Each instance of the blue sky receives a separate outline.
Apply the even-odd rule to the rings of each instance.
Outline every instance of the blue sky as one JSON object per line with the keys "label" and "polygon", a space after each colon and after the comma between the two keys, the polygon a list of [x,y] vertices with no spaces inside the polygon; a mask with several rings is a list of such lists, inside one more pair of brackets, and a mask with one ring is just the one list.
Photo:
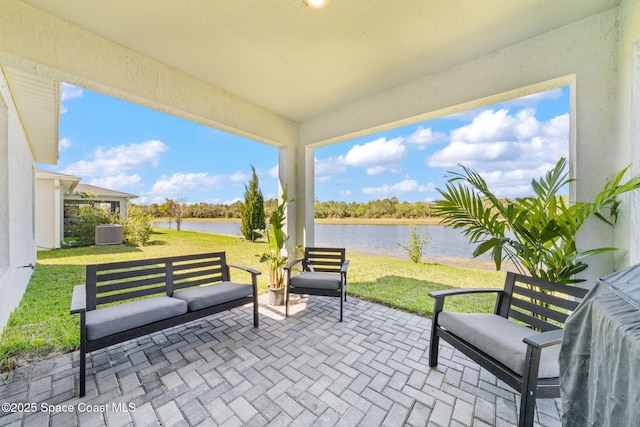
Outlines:
{"label": "blue sky", "polygon": [[[565,87],[513,100],[316,149],[316,200],[359,202],[394,196],[401,201],[431,201],[438,198],[437,188],[445,188],[447,171],[460,169],[456,165],[461,163],[481,173],[495,193],[504,197],[529,196],[531,179],[540,177],[561,157],[568,157],[569,121],[569,89]],[[162,203],[166,198],[183,199],[190,203],[232,203],[243,198],[244,186],[250,178],[251,165],[255,166],[265,198],[276,198],[278,152],[276,148],[96,93],[64,84],[63,89],[60,128],[60,153],[58,165],[38,165],[42,168],[81,177],[82,182],[138,195],[137,203]]]}

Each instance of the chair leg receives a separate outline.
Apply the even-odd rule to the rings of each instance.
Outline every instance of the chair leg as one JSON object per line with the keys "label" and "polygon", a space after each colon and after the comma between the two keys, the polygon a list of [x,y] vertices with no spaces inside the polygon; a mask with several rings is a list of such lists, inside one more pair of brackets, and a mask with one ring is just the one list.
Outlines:
{"label": "chair leg", "polygon": [[253,304],[254,308],[254,314],[253,312],[254,318],[254,327],[258,327],[259,325],[259,317],[258,302],[258,298],[257,294],[254,294],[254,300]]}
{"label": "chair leg", "polygon": [[79,392],[79,397],[84,397],[86,392],[86,313],[81,311],[80,316],[80,356],[79,369],[80,373],[79,384],[80,389]]}
{"label": "chair leg", "polygon": [[541,349],[529,345],[527,350],[521,394],[521,400],[518,427],[532,427],[534,423],[537,389],[537,385],[540,359],[541,355]]}
{"label": "chair leg", "polygon": [[341,296],[340,301],[340,322],[343,322],[343,299]]}
{"label": "chair leg", "polygon": [[85,347],[84,343],[81,344],[80,355],[79,374],[80,372],[79,384],[80,390],[79,397],[84,397],[86,392],[86,358]]}
{"label": "chair leg", "polygon": [[289,290],[287,287],[285,290],[285,317],[288,317],[289,313],[288,309],[289,299]]}
{"label": "chair leg", "polygon": [[435,329],[435,326],[432,326],[429,353],[429,367],[436,367],[438,364],[439,338]]}

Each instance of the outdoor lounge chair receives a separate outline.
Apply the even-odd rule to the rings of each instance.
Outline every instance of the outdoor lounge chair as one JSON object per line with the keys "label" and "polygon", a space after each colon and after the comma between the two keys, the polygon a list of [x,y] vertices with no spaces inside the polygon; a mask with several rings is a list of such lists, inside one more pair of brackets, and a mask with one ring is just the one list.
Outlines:
{"label": "outdoor lounge chair", "polygon": [[[521,393],[519,427],[533,426],[536,398],[560,398],[558,356],[563,332],[562,328],[570,312],[577,307],[588,290],[574,286],[559,284],[510,272],[506,276],[504,289],[453,289],[428,293],[435,299],[429,358],[429,366],[437,367],[439,339],[443,339],[511,387]],[[457,295],[476,294],[485,292],[497,293],[494,313],[455,313],[443,311],[445,297]]]}
{"label": "outdoor lounge chair", "polygon": [[[288,316],[289,297],[291,293],[298,294],[340,297],[340,323],[343,319],[343,302],[346,301],[347,271],[349,260],[345,260],[345,248],[329,248],[307,247],[304,252],[304,258],[292,260],[284,267],[286,274],[285,315]],[[293,275],[294,266],[301,262],[302,269],[300,274]]]}

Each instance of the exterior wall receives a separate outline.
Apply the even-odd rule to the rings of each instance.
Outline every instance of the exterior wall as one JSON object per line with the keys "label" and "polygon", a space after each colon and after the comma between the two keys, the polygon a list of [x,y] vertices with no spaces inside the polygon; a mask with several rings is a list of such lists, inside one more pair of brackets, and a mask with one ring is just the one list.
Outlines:
{"label": "exterior wall", "polygon": [[36,223],[36,246],[38,250],[43,249],[59,249],[62,238],[61,229],[62,224],[61,205],[61,197],[60,184],[59,180],[53,179],[36,179],[36,187],[35,191],[36,201]]}
{"label": "exterior wall", "polygon": [[0,72],[0,329],[4,328],[11,312],[19,304],[33,270],[25,266],[36,264],[35,250],[34,189],[34,160],[22,126],[11,97],[4,75]]}
{"label": "exterior wall", "polygon": [[[620,142],[617,149],[618,169],[631,165],[631,175],[640,174],[640,3],[635,0],[622,0],[619,10],[620,31],[618,55],[618,78],[616,115],[617,119],[616,140]],[[615,247],[624,248],[616,253],[616,265],[619,269],[632,264],[640,263],[640,191],[626,196],[622,199],[620,217],[615,230]]]}
{"label": "exterior wall", "polygon": [[[617,129],[626,127],[617,121],[617,115],[629,105],[620,105],[616,96],[622,79],[628,87],[629,76],[619,75],[618,52],[620,32],[629,33],[627,26],[635,25],[638,29],[638,20],[629,18],[620,22],[618,8],[605,12],[432,75],[426,76],[398,87],[358,101],[299,125],[300,144],[315,147],[446,115],[569,84],[572,89],[572,130],[570,151],[572,176],[577,180],[571,191],[572,200],[591,201],[607,180],[619,170],[621,164],[628,163],[624,157],[630,143],[629,138],[623,138]],[[577,243],[580,249],[614,245],[614,230],[600,221],[593,221],[585,226]],[[590,267],[583,277],[589,280],[609,273],[632,260],[615,264],[613,255],[600,255],[589,260]],[[306,181],[313,180],[313,167],[301,173]],[[639,7],[630,0],[620,6],[636,11]],[[628,229],[629,217],[619,219],[621,230]],[[619,240],[619,245],[624,253],[630,243]],[[307,207],[306,216],[313,215],[310,202]],[[635,39],[634,34],[628,34],[627,45]],[[638,208],[635,204],[632,211],[637,212]]]}

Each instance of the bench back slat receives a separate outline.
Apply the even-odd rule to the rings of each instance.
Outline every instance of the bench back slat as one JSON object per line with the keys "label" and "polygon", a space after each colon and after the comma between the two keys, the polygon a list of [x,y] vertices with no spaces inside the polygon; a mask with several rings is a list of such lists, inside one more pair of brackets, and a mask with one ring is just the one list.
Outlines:
{"label": "bench back slat", "polygon": [[140,289],[128,292],[114,294],[98,297],[97,300],[98,305],[134,299],[152,295],[165,294],[166,292],[166,288],[164,285],[156,287]]}
{"label": "bench back slat", "polygon": [[136,280],[126,281],[121,281],[115,282],[108,284],[102,285],[98,285],[97,292],[100,296],[100,294],[110,293],[134,288],[139,287],[147,287],[151,285],[155,285],[160,284],[165,285],[166,279],[164,274],[161,276],[154,276]]}
{"label": "bench back slat", "polygon": [[87,310],[93,310],[99,305],[140,298],[156,295],[165,295],[172,296],[175,289],[180,289],[229,280],[229,272],[224,251],[215,253],[199,254],[171,257],[88,265],[86,269]]}
{"label": "bench back slat", "polygon": [[332,248],[310,247],[305,247],[304,266],[304,270],[312,270],[318,272],[322,272],[339,273],[346,257],[344,248]]}
{"label": "bench back slat", "polygon": [[189,271],[184,273],[176,274],[174,266],[174,272],[173,277],[174,283],[182,282],[188,279],[196,277],[209,276],[211,277],[212,281],[218,281],[222,280],[222,268],[217,268],[213,269],[211,268],[205,269],[201,269],[194,271]]}
{"label": "bench back slat", "polygon": [[164,275],[165,271],[165,268],[161,266],[155,266],[159,264],[155,264],[150,268],[142,268],[135,270],[130,268],[122,271],[118,270],[112,273],[104,273],[98,274],[97,279],[98,282],[111,282],[126,279],[128,280],[136,277],[140,277],[154,275]]}
{"label": "bench back slat", "polygon": [[547,331],[562,328],[570,312],[575,309],[586,294],[587,290],[576,286],[554,283],[541,279],[508,272],[505,281],[504,291],[497,300],[495,313],[504,317],[513,319],[539,331]]}

